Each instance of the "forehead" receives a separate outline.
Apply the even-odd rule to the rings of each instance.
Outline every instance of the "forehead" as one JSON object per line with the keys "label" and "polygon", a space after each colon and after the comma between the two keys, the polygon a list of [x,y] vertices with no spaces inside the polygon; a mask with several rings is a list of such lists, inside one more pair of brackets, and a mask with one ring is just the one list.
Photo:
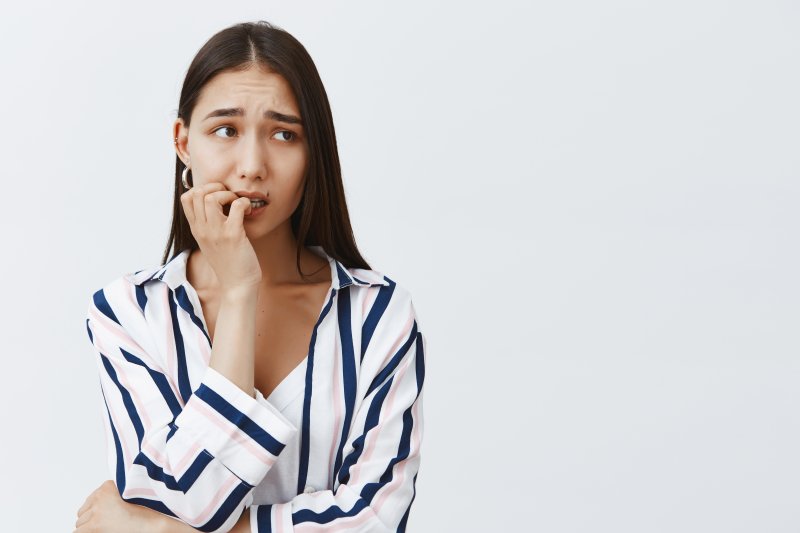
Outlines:
{"label": "forehead", "polygon": [[279,112],[298,114],[297,103],[293,92],[289,84],[284,77],[279,74],[256,67],[241,71],[227,71],[219,73],[209,80],[203,88],[196,104],[196,111],[206,111],[223,107],[252,107],[267,106]]}

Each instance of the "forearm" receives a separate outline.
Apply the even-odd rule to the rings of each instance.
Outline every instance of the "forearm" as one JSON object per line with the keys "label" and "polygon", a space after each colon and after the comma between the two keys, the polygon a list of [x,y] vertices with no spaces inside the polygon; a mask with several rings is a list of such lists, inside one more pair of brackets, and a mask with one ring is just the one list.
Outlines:
{"label": "forearm", "polygon": [[224,292],[221,296],[220,306],[217,317],[209,364],[215,370],[222,374],[252,397],[255,397],[254,384],[254,365],[256,314],[258,299],[258,287],[251,289],[238,290],[234,292]]}

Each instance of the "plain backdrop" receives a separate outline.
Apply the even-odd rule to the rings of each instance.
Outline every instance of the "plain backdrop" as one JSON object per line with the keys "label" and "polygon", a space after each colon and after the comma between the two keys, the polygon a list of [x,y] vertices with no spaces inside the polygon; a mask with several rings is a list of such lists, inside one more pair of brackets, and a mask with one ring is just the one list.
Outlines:
{"label": "plain backdrop", "polygon": [[214,33],[234,23],[264,19],[281,26],[301,40],[317,64],[332,106],[350,213],[359,247],[373,267],[409,288],[428,340],[423,455],[409,532],[800,532],[800,343],[799,332],[800,8],[796,1],[573,1],[561,2],[343,2],[38,2],[4,4],[0,11],[2,226],[2,338],[0,472],[2,531],[71,531],[84,498],[107,478],[98,373],[84,323],[90,294],[123,273],[158,265],[169,232],[175,159],[171,131],[183,76],[195,52]]}

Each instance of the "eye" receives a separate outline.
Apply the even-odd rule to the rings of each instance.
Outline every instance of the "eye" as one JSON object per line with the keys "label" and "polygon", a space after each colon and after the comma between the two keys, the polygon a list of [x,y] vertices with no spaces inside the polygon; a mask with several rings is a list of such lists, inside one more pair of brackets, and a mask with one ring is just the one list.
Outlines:
{"label": "eye", "polygon": [[290,139],[283,139],[284,141],[289,142],[295,139],[296,135],[294,132],[286,130],[282,130],[275,133],[278,134],[288,134],[290,137]]}
{"label": "eye", "polygon": [[[216,132],[224,130],[231,130],[235,131],[235,129],[229,126],[223,126],[221,127],[216,129],[212,131],[212,133],[219,137],[219,135],[216,135]],[[225,138],[231,138],[228,136],[221,136]]]}

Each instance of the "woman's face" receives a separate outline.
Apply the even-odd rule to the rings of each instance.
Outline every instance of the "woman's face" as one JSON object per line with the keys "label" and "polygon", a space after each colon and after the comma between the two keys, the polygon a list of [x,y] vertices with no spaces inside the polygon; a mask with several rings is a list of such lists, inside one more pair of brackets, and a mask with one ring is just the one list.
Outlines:
{"label": "woman's face", "polygon": [[288,83],[280,74],[269,73],[259,67],[241,71],[220,73],[209,81],[202,90],[191,116],[190,127],[186,128],[182,119],[177,119],[174,126],[174,135],[177,139],[176,151],[185,164],[188,160],[194,187],[213,182],[220,182],[230,191],[262,192],[270,201],[264,212],[252,219],[244,218],[244,225],[247,236],[252,240],[268,233],[289,219],[301,200],[304,186],[304,175],[308,158],[308,148],[296,100]]}

